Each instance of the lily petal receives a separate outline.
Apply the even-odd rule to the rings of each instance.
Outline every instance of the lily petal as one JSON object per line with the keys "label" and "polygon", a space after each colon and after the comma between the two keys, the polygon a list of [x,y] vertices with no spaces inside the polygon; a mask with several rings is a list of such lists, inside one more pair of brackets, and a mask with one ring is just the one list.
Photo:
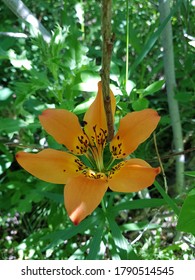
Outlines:
{"label": "lily petal", "polygon": [[118,159],[127,157],[131,153],[143,142],[148,138],[155,129],[160,119],[160,117],[156,111],[152,109],[146,109],[141,111],[129,113],[121,119],[118,132],[113,139],[110,144],[110,150],[113,156]]}
{"label": "lily petal", "polygon": [[77,116],[71,112],[68,111],[63,109],[48,109],[44,111],[43,111],[42,115],[38,116],[41,123],[44,128],[58,143],[63,144],[73,153],[78,155],[83,154],[86,152],[88,146],[88,142],[89,142],[80,125]]}
{"label": "lily petal", "polygon": [[64,191],[64,197],[65,207],[67,211],[70,218],[75,225],[79,224],[84,218],[93,212],[95,208],[99,205],[108,187],[108,183],[107,182],[106,177],[99,179],[95,179],[87,177],[83,175],[79,175],[79,176],[74,178],[70,178],[70,179],[65,186]]}
{"label": "lily petal", "polygon": [[81,170],[85,168],[85,167],[76,156],[73,155],[66,152],[59,151],[51,149],[46,149],[36,154],[23,152],[18,152],[16,155],[16,159],[19,164],[27,171],[34,176],[44,181],[59,184],[65,184],[70,176],[77,176]]}
{"label": "lily petal", "polygon": [[156,176],[160,173],[160,169],[159,167],[155,168],[152,168],[148,163],[141,159],[138,159],[134,158],[136,159],[131,159],[120,163],[113,168],[110,173],[108,179],[109,184],[109,188],[113,190],[113,191],[122,192],[136,192],[143,189],[148,187],[153,184],[154,181]]}
{"label": "lily petal", "polygon": [[[96,136],[94,133],[94,127],[96,130],[97,135],[102,132],[107,134],[107,122],[106,115],[104,107],[103,95],[102,90],[102,85],[101,81],[99,82],[98,83],[98,91],[97,95],[95,99],[85,114],[84,119],[86,123],[85,127],[85,131],[88,136],[90,136],[94,137],[92,141],[95,140]],[[113,118],[114,121],[114,116],[116,105],[116,103],[114,95],[112,91],[110,89],[111,106]]]}

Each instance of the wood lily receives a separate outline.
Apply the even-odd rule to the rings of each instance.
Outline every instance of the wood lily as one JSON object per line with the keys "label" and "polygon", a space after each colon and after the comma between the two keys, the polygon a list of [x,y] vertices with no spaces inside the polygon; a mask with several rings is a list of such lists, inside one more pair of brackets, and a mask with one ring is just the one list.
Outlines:
{"label": "wood lily", "polygon": [[[16,159],[21,166],[30,173],[40,179],[48,182],[60,184],[65,184],[64,191],[64,197],[65,207],[71,220],[76,225],[82,221],[86,216],[92,213],[99,204],[108,188],[117,192],[136,192],[145,188],[153,184],[156,175],[160,173],[160,167],[152,168],[148,163],[141,159],[136,158],[126,159],[137,147],[149,137],[156,127],[160,119],[158,113],[152,109],[146,109],[142,111],[129,113],[121,119],[118,131],[112,140],[109,145],[110,153],[110,162],[106,165],[104,161],[104,153],[108,131],[103,101],[102,88],[101,82],[99,82],[97,96],[85,114],[84,119],[84,127],[81,126],[76,115],[66,110],[60,109],[47,109],[39,117],[41,123],[44,129],[59,143],[64,145],[69,151],[61,151],[48,148],[35,154],[20,151],[16,155]],[[115,98],[111,90],[111,103],[113,118],[115,111]],[[81,160],[85,155],[88,165]]]}

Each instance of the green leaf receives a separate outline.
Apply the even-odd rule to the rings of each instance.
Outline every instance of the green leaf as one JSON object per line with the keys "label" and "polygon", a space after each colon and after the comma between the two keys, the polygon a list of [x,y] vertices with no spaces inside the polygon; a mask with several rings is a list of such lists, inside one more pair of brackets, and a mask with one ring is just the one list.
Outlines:
{"label": "green leaf", "polygon": [[81,114],[86,112],[86,111],[92,103],[94,100],[94,98],[90,98],[89,100],[83,102],[75,107],[73,111],[75,114]]}
{"label": "green leaf", "polygon": [[156,224],[151,224],[147,221],[141,221],[143,222],[132,223],[128,223],[124,224],[120,227],[124,232],[129,231],[138,231],[146,229],[144,228],[151,229],[156,229],[160,227],[160,225]]}
{"label": "green leaf", "polygon": [[182,207],[179,217],[177,226],[177,230],[194,234],[195,236],[195,189],[192,189],[187,196]]}
{"label": "green leaf", "polygon": [[178,216],[180,212],[180,211],[176,203],[175,202],[165,191],[157,181],[155,181],[154,184],[156,188],[167,203],[175,213]]}
{"label": "green leaf", "polygon": [[0,59],[9,59],[8,52],[4,51],[1,47],[0,49]]}
{"label": "green leaf", "polygon": [[43,195],[51,200],[56,202],[59,203],[63,203],[64,199],[62,194],[60,194],[52,192],[49,192],[45,191],[47,192],[42,192]]}
{"label": "green leaf", "polygon": [[156,41],[157,41],[161,34],[168,22],[175,13],[176,13],[183,1],[182,0],[178,0],[175,4],[171,10],[170,14],[165,19],[159,26],[157,30],[151,35],[143,47],[141,51],[131,67],[129,75],[133,73],[136,68],[143,60],[147,55],[154,45]]}
{"label": "green leaf", "polygon": [[186,171],[184,174],[188,176],[195,177],[195,171]]}
{"label": "green leaf", "polygon": [[114,210],[112,206],[111,212],[112,210],[112,214],[117,215],[119,211],[126,210],[140,209],[149,208],[159,207],[166,204],[166,201],[164,199],[160,199],[154,198],[152,199],[139,199],[126,202],[122,203],[118,204],[120,205],[115,205]]}
{"label": "green leaf", "polygon": [[0,154],[0,175],[3,174],[4,171],[10,167],[13,160],[13,155],[6,147],[6,146],[0,143],[0,152],[3,152],[1,153]]}
{"label": "green leaf", "polygon": [[189,104],[190,101],[192,101],[193,93],[187,92],[179,92],[177,93],[176,93],[175,97],[177,101],[180,101],[178,102]]}
{"label": "green leaf", "polygon": [[100,224],[99,222],[98,228],[95,231],[95,233],[89,246],[89,254],[86,259],[89,260],[93,260],[98,259],[98,255],[100,247],[100,245],[102,238],[104,227],[105,221],[105,217]]}
{"label": "green leaf", "polygon": [[67,240],[71,238],[79,233],[83,233],[86,230],[90,228],[92,228],[99,223],[99,219],[101,219],[100,213],[99,213],[95,216],[90,216],[84,220],[78,225],[76,226],[72,226],[67,229],[63,230],[58,230],[52,233],[45,236],[44,239],[49,240],[51,240],[51,243],[45,248],[43,249],[45,250],[53,248],[58,245],[59,245],[65,241],[63,240]]}
{"label": "green leaf", "polygon": [[130,259],[135,260],[139,259],[139,258],[132,248],[131,243],[128,243],[124,236],[123,236],[119,227],[115,221],[113,216],[109,213],[107,216],[111,232],[111,234],[117,250],[119,254],[121,259],[125,260]]}
{"label": "green leaf", "polygon": [[148,95],[150,95],[162,89],[162,85],[163,86],[165,82],[164,80],[161,80],[157,81],[153,83],[146,88],[144,89],[143,94],[144,97]]}
{"label": "green leaf", "polygon": [[138,111],[148,108],[149,104],[149,101],[147,99],[143,98],[139,98],[139,99],[133,102],[132,104],[132,108],[136,111]]}
{"label": "green leaf", "polygon": [[0,119],[0,132],[5,132],[9,133],[18,131],[21,127],[25,127],[26,125],[24,121],[17,119],[1,118]]}

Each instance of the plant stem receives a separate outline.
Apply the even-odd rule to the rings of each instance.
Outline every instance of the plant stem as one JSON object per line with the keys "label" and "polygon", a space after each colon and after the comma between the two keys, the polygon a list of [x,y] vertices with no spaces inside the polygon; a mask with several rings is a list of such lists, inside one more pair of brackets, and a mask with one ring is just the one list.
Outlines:
{"label": "plant stem", "polygon": [[8,8],[18,17],[22,19],[30,24],[40,32],[43,37],[45,41],[49,43],[51,38],[51,35],[32,13],[27,7],[21,0],[3,0],[3,1]]}
{"label": "plant stem", "polygon": [[[175,92],[176,85],[174,61],[173,39],[171,22],[170,19],[162,33],[162,40],[163,52],[164,66],[166,85],[167,97],[171,122],[173,133],[173,138],[175,150],[176,153],[180,152],[184,150],[183,143],[182,129],[181,125],[179,109],[178,103],[175,97]],[[178,155],[176,158],[176,193],[180,193],[183,189],[184,185],[184,155]],[[162,23],[166,17],[170,14],[170,0],[159,0],[160,19]]]}
{"label": "plant stem", "polygon": [[110,88],[109,86],[110,82],[110,68],[112,49],[113,43],[113,39],[111,33],[111,16],[112,0],[102,0],[102,53],[102,67],[101,71],[102,89],[105,109],[107,121],[108,133],[107,142],[111,141],[114,135],[113,119],[111,107]]}

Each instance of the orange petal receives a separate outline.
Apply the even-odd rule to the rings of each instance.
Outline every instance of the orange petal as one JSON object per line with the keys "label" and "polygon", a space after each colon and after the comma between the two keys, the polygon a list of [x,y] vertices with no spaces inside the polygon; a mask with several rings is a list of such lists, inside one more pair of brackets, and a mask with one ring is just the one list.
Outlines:
{"label": "orange petal", "polygon": [[78,177],[72,178],[68,181],[64,189],[65,206],[67,210],[69,216],[72,221],[75,225],[79,224],[84,218],[93,212],[95,208],[99,205],[108,187],[107,179],[105,174],[102,179],[95,179],[87,177],[83,175],[79,175]]}
{"label": "orange petal", "polygon": [[127,156],[135,150],[138,146],[140,144],[146,140],[156,128],[159,121],[160,117],[156,111],[152,109],[146,109],[141,111],[129,113],[123,118],[121,119],[118,132],[113,139],[110,144],[110,150],[114,158],[123,158]]}
{"label": "orange petal", "polygon": [[[98,92],[96,97],[94,101],[89,108],[85,114],[84,119],[86,123],[85,127],[85,131],[89,137],[90,136],[97,138],[96,137],[94,133],[94,126],[96,129],[97,136],[99,133],[106,132],[106,136],[107,134],[107,124],[106,115],[104,107],[103,95],[102,90],[102,86],[101,82],[98,82]],[[116,105],[116,104],[115,98],[112,91],[110,89],[111,106],[113,118],[114,121],[114,116]],[[97,139],[92,138],[95,140]]]}
{"label": "orange petal", "polygon": [[143,189],[148,187],[153,184],[154,181],[156,176],[160,173],[160,169],[159,167],[155,168],[152,168],[148,163],[143,160],[134,158],[136,159],[131,159],[120,163],[113,168],[110,173],[109,176],[108,180],[109,184],[109,188],[113,190],[113,191],[122,192],[136,192]]}
{"label": "orange petal", "polygon": [[58,143],[63,144],[72,152],[75,154],[82,154],[86,152],[88,145],[88,140],[81,127],[78,120],[77,116],[71,112],[61,109],[48,109],[44,111],[43,111],[42,115],[39,116],[40,121],[42,125],[47,132],[54,137],[54,138]]}
{"label": "orange petal", "polygon": [[79,174],[79,170],[84,169],[85,167],[76,156],[68,153],[51,149],[46,149],[36,154],[21,152],[16,153],[16,159],[21,166],[27,171],[34,176],[44,181],[58,184],[62,184],[66,183],[68,178],[71,176],[76,176]]}

